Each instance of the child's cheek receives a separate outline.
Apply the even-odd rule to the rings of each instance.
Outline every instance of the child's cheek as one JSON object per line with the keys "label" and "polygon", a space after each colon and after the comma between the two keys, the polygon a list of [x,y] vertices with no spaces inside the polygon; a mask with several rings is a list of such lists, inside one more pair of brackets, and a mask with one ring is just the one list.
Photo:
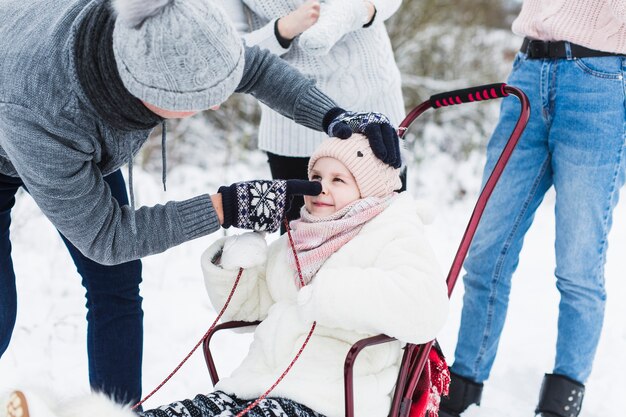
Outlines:
{"label": "child's cheek", "polygon": [[306,209],[310,212],[312,211],[313,205],[313,197],[311,196],[304,196],[304,201]]}

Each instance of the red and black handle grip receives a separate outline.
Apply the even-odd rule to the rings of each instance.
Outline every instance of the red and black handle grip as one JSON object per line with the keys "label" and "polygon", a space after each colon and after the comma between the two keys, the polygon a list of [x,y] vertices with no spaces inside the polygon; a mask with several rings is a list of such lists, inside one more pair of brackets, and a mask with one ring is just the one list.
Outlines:
{"label": "red and black handle grip", "polygon": [[506,83],[497,83],[495,84],[489,84],[451,91],[434,95],[429,98],[430,103],[433,108],[437,108],[447,106],[456,105],[464,103],[494,99],[508,96],[508,92],[505,91]]}

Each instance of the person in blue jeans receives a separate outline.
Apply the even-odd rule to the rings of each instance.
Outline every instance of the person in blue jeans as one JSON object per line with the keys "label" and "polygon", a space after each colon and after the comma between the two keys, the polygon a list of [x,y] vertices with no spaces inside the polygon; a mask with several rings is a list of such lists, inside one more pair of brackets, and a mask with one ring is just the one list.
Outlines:
{"label": "person in blue jeans", "polygon": [[[82,284],[86,291],[87,303],[87,348],[89,360],[89,372],[90,384],[95,390],[109,393],[113,398],[138,398],[140,394],[143,335],[143,323],[142,298],[139,294],[139,285],[142,279],[142,261],[136,260],[110,266],[102,265],[86,257],[66,238],[61,234],[62,239],[68,250],[82,279]],[[21,179],[0,174],[0,289],[0,318],[2,333],[0,337],[0,354],[8,348],[10,336],[7,332],[13,328],[16,318],[17,302],[16,279],[11,258],[11,244],[9,233],[9,228],[11,221],[11,210],[15,202],[15,194],[24,184]],[[103,178],[110,188],[112,197],[121,205],[129,205],[125,184],[120,169]]]}
{"label": "person in blue jeans", "polygon": [[[465,262],[463,309],[452,371],[451,395],[441,403],[443,417],[458,416],[471,404],[480,404],[483,382],[488,379],[496,354],[507,311],[512,276],[517,266],[524,237],[547,190],[554,185],[556,194],[555,209],[556,285],[560,295],[555,364],[551,374],[545,374],[535,414],[544,417],[571,417],[579,414],[584,394],[584,384],[589,377],[602,328],[606,298],[604,268],[613,210],[625,179],[625,142],[626,10],[614,1],[578,0],[555,3],[547,0],[526,0],[513,26],[514,33],[526,36],[521,49],[515,59],[508,83],[523,90],[528,96],[531,106],[530,120],[487,206]],[[507,98],[502,102],[499,122],[488,144],[483,184],[492,170],[519,116],[520,106],[516,98]]]}
{"label": "person in blue jeans", "polygon": [[[267,51],[245,47],[224,11],[216,3],[203,0],[31,0],[4,0],[0,2],[0,210],[0,356],[6,351],[15,325],[17,299],[9,233],[10,213],[18,187],[23,186],[63,237],[87,291],[89,374],[91,386],[123,403],[139,401],[141,393],[142,316],[140,291],[141,269],[139,259],[231,226],[244,229],[276,231],[293,195],[320,194],[319,183],[289,180],[241,182],[219,188],[216,194],[205,193],[187,199],[135,209],[132,176],[133,159],[158,124],[163,128],[162,146],[165,151],[166,119],[187,117],[220,104],[235,92],[251,94],[287,117],[313,129],[346,139],[356,131],[367,135],[376,156],[388,165],[400,166],[398,134],[384,114],[345,111],[298,71]],[[127,163],[129,170],[129,199],[119,169]],[[165,152],[163,182],[165,186]]]}

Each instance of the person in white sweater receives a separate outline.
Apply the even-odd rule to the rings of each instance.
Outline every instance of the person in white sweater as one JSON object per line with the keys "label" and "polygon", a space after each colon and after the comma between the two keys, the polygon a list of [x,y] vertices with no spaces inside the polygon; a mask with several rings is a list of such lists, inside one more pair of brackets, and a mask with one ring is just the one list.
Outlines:
{"label": "person in white sweater", "polygon": [[[442,417],[457,417],[472,404],[480,404],[484,381],[488,379],[497,351],[506,316],[512,277],[518,263],[525,233],[532,224],[535,211],[551,185],[555,190],[555,224],[556,286],[560,294],[555,361],[551,372],[544,376],[535,413],[541,417],[576,417],[580,413],[586,381],[590,375],[602,328],[606,298],[604,267],[613,211],[626,176],[626,160],[624,149],[626,118],[626,0],[524,0],[520,14],[513,23],[513,32],[525,38],[507,83],[522,89],[529,98],[531,110],[530,120],[487,206],[465,263],[465,290],[462,316],[452,371],[451,395],[442,402]],[[484,181],[490,173],[519,115],[519,104],[514,98],[503,100],[499,122],[488,144]],[[514,358],[528,362],[534,358]]]}
{"label": "person in white sweater", "polygon": [[[405,113],[401,87],[401,79],[384,22],[398,10],[402,0],[242,0],[226,0],[220,3],[232,18],[248,46],[258,45],[281,57],[308,77],[316,81],[318,87],[344,108],[352,108],[364,111],[375,110],[386,114],[395,127],[401,122]],[[325,137],[318,132],[298,125],[261,103],[262,113],[258,137],[258,147],[267,152],[269,165],[273,179],[306,179],[308,158]],[[290,220],[297,218],[303,202],[302,197],[296,197],[288,214]]]}
{"label": "person in white sweater", "polygon": [[[222,238],[209,247],[201,256],[201,264],[208,293],[216,311],[224,306],[240,268],[244,268],[237,288],[221,320],[263,321],[256,329],[248,354],[230,376],[219,381],[215,392],[138,413],[142,417],[193,417],[232,416],[243,410],[271,387],[292,361],[315,323],[313,333],[293,367],[271,393],[249,412],[250,416],[307,417],[342,417],[344,413],[343,363],[350,348],[357,340],[383,333],[398,340],[368,348],[356,363],[354,371],[355,414],[362,417],[384,417],[388,414],[405,342],[419,344],[433,340],[443,325],[448,311],[447,285],[427,239],[419,207],[408,193],[395,193],[400,184],[399,171],[375,158],[365,138],[356,134],[350,140],[330,139],[321,144],[310,159],[309,178],[322,184],[322,194],[306,199],[301,218],[291,222],[291,233],[298,259],[299,269],[287,235],[281,236],[268,247],[262,234],[252,233]],[[55,415],[62,417],[132,417],[129,411],[114,407],[103,398],[93,396],[72,403],[70,411],[57,406]],[[28,396],[21,393],[14,396],[23,409],[27,407]]]}

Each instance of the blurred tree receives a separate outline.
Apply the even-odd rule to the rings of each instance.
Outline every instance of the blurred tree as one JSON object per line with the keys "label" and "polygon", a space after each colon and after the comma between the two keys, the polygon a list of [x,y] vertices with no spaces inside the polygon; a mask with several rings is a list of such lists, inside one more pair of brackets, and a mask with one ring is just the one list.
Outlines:
{"label": "blurred tree", "polygon": [[[519,9],[520,2],[511,0],[422,0],[416,1],[404,1],[399,11],[386,22],[403,80],[403,89],[407,111],[428,98],[433,94],[471,86],[505,81],[520,40],[511,33],[510,26]],[[499,100],[491,102],[452,107],[426,113],[417,120],[406,136],[407,159],[419,172],[419,165],[425,160],[443,152],[455,164],[471,159],[476,166],[472,169],[477,177],[481,169],[480,158],[470,158],[474,152],[481,152],[497,120]],[[461,184],[457,167],[442,167],[441,171],[448,170],[449,180]],[[458,184],[452,195],[459,197],[467,193],[464,186]],[[423,184],[418,178],[417,187]]]}

